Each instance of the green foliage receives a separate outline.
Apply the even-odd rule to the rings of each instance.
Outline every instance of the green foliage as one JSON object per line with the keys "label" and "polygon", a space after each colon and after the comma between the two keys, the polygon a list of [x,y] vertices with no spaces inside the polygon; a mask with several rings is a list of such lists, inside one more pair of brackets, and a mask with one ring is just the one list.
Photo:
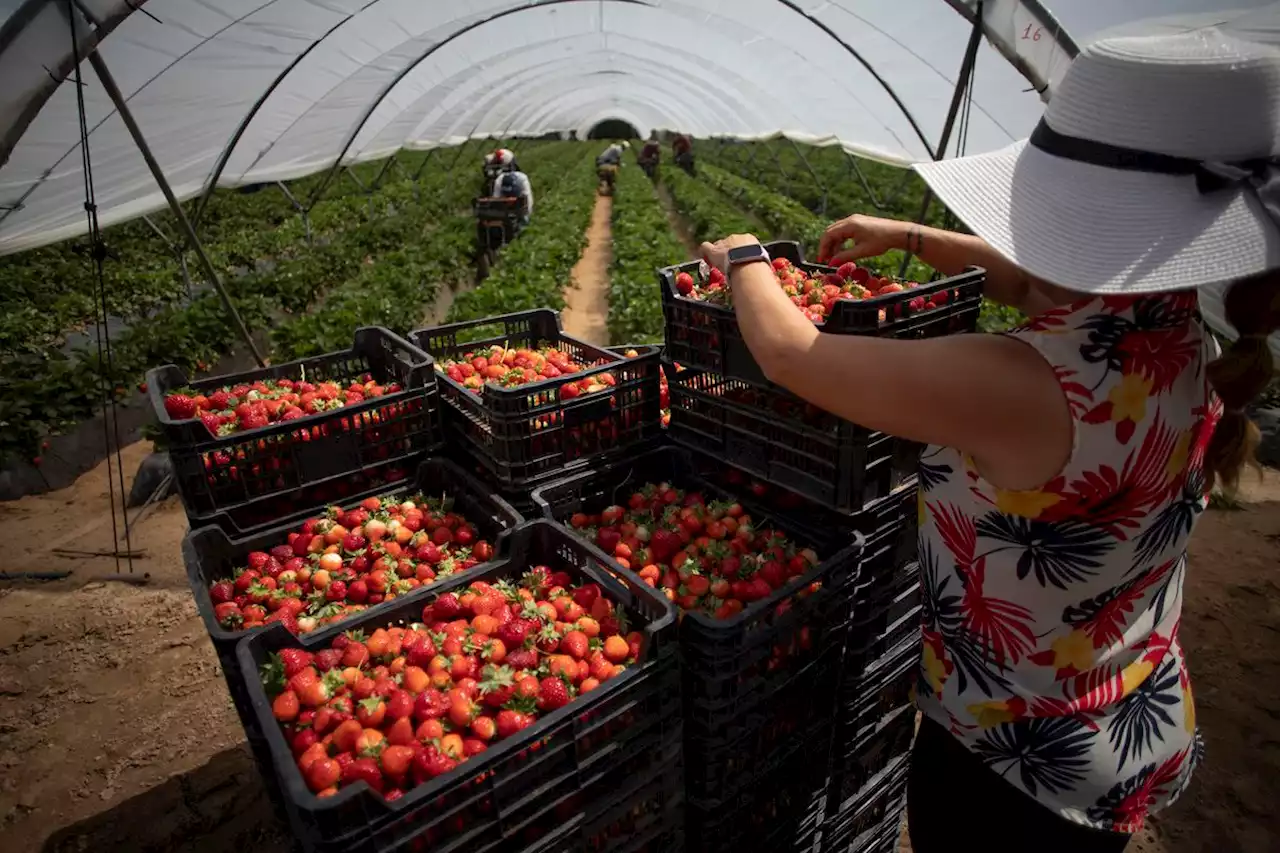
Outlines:
{"label": "green foliage", "polygon": [[[458,159],[453,151],[436,152],[416,183],[409,178],[428,154],[402,152],[403,171],[389,170],[371,196],[346,176],[339,176],[311,212],[312,243],[307,243],[305,224],[283,192],[273,186],[251,193],[219,189],[197,225],[202,241],[250,330],[272,327],[276,358],[313,354],[348,346],[355,327],[376,322],[405,332],[421,318],[439,283],[469,274],[466,257],[475,233],[470,211],[482,148],[473,146]],[[104,266],[108,312],[131,327],[113,341],[111,369],[98,362],[96,346],[63,352],[66,336],[93,323],[95,276],[83,238],[0,259],[0,457],[37,455],[41,439],[82,421],[100,407],[106,393],[121,399],[152,366],[172,362],[194,374],[241,342],[216,294],[204,287],[193,255],[185,258],[196,287],[191,297],[180,260],[144,221],[136,220],[107,229],[104,236],[111,254]],[[542,156],[576,154],[576,145],[557,143],[520,144],[521,159],[527,169]],[[323,179],[322,173],[287,184],[293,195],[304,204]],[[384,164],[372,163],[354,167],[365,186],[372,186]],[[178,234],[168,211],[152,216],[156,226],[170,236]],[[189,216],[196,203],[185,204]]]}
{"label": "green foliage", "polygon": [[715,241],[731,234],[752,233],[759,230],[758,224],[738,211],[724,196],[707,183],[689,176],[679,168],[666,168],[661,173],[661,181],[669,190],[677,210],[689,224],[694,238],[699,241]]}
{"label": "green foliage", "polygon": [[620,170],[613,201],[612,222],[613,256],[610,277],[608,325],[610,340],[616,343],[644,343],[662,340],[663,320],[660,290],[655,269],[678,263],[685,259],[685,248],[673,231],[651,183],[639,169],[625,168]]}
{"label": "green foliage", "polygon": [[568,156],[571,165],[559,179],[549,183],[550,193],[537,195],[531,223],[516,240],[503,249],[496,270],[481,286],[458,297],[450,310],[448,321],[455,322],[544,307],[560,310],[564,307],[563,291],[586,243],[586,233],[595,203],[596,171],[592,146],[582,146]]}
{"label": "green foliage", "polygon": [[1007,331],[1026,322],[1027,318],[1016,309],[988,300],[984,298],[978,320],[978,331],[995,333]]}

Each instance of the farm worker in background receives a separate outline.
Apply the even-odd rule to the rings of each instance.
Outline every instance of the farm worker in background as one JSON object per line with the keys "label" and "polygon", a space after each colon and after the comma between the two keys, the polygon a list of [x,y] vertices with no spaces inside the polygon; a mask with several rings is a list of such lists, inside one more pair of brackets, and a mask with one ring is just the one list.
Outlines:
{"label": "farm worker in background", "polygon": [[613,143],[604,150],[597,158],[598,177],[600,182],[599,191],[603,194],[611,194],[616,180],[617,171],[622,165],[622,151],[629,145],[625,141]]}
{"label": "farm worker in background", "polygon": [[495,160],[501,169],[490,190],[493,197],[522,199],[522,208],[521,225],[527,225],[530,220],[534,204],[533,193],[530,179],[519,167],[516,161],[514,152],[505,148],[495,153]]}
{"label": "farm worker in background", "polygon": [[623,143],[616,142],[609,145],[597,158],[597,166],[620,166],[623,148]]}
{"label": "farm worker in background", "polygon": [[660,144],[655,135],[647,141],[642,149],[640,157],[640,162],[650,162],[656,164],[660,161]]}
{"label": "farm worker in background", "polygon": [[677,134],[672,143],[673,161],[692,176],[694,172],[694,165],[691,140],[686,134]]}
{"label": "farm worker in background", "polygon": [[[1178,640],[1188,539],[1213,487],[1233,489],[1258,437],[1244,410],[1274,375],[1266,338],[1280,326],[1280,139],[1280,52],[1208,27],[1187,34],[1105,39],[1084,49],[1069,68],[1031,139],[989,154],[918,165],[916,170],[975,236],[854,215],[829,227],[818,256],[836,266],[896,249],[913,252],[945,275],[977,265],[987,270],[986,294],[1032,317],[1008,334],[970,334],[915,340],[823,333],[789,302],[754,237],[739,235],[702,247],[706,259],[725,273],[744,338],[767,376],[800,396],[860,425],[929,444],[920,461],[920,551],[925,616],[917,701],[924,714],[910,764],[908,824],[915,853],[964,850],[1103,853],[1122,850],[1147,817],[1182,794],[1200,757],[1190,675]],[[1197,288],[1225,288],[1225,314],[1240,336],[1222,355],[1196,309]],[[892,383],[867,365],[891,365]]]}
{"label": "farm worker in background", "polygon": [[504,169],[504,163],[514,161],[514,154],[510,149],[500,148],[484,156],[482,165],[483,179],[481,194],[488,194],[494,182]]}

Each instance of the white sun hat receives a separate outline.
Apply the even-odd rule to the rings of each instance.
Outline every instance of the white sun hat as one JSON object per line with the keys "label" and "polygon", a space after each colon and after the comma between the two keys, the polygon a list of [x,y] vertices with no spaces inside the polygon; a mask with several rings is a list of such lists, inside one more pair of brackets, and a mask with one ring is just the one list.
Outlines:
{"label": "white sun hat", "polygon": [[1029,274],[1071,290],[1090,293],[1134,293],[1168,291],[1220,284],[1280,266],[1280,48],[1210,28],[1174,35],[1121,37],[1101,40],[1085,48],[1067,70],[1032,138],[989,154],[917,165],[916,169],[943,202],[976,234]]}

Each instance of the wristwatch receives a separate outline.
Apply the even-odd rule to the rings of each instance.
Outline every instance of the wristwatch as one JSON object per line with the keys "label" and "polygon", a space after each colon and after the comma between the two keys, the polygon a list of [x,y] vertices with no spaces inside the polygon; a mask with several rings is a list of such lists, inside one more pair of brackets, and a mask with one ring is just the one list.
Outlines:
{"label": "wristwatch", "polygon": [[727,268],[725,272],[727,277],[735,268],[758,262],[770,263],[771,259],[766,249],[761,245],[757,243],[737,247],[730,249],[727,256]]}

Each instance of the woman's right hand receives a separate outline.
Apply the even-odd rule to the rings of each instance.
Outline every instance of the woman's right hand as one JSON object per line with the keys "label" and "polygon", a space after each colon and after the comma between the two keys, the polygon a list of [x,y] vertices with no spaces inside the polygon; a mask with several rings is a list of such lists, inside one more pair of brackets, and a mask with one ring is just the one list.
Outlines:
{"label": "woman's right hand", "polygon": [[[818,254],[818,262],[835,266],[863,258],[881,255],[892,249],[904,249],[908,232],[912,224],[899,221],[855,214],[836,222],[827,228],[821,239]],[[842,250],[843,244],[850,239],[855,243],[852,248]]]}

